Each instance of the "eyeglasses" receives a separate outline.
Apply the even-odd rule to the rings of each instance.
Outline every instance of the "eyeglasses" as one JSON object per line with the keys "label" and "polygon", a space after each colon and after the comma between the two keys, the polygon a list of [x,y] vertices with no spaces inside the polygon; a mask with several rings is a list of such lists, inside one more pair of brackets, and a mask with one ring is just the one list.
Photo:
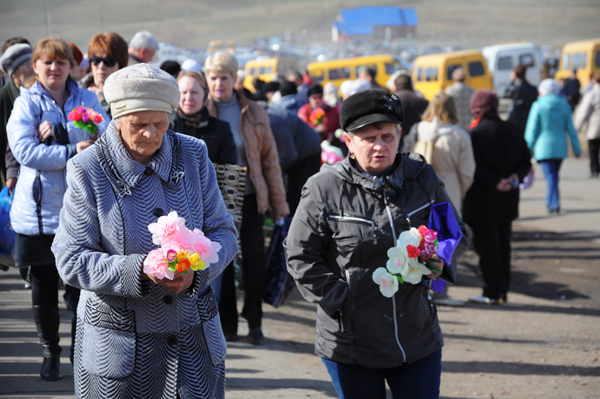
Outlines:
{"label": "eyeglasses", "polygon": [[90,56],[89,59],[90,64],[97,66],[102,62],[103,62],[106,67],[112,67],[116,65],[118,61],[114,58],[110,57],[101,58],[96,56]]}

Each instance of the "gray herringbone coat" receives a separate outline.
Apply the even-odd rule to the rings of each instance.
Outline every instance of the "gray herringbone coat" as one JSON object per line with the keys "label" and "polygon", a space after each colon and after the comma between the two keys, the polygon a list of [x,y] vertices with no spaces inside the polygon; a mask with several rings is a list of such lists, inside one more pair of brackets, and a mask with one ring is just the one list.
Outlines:
{"label": "gray herringbone coat", "polygon": [[[237,252],[236,233],[232,219],[227,212],[216,182],[215,173],[204,142],[168,131],[164,137],[162,146],[148,166],[134,162],[125,149],[113,123],[96,144],[72,159],[67,166],[68,186],[60,216],[60,224],[52,247],[60,275],[65,282],[82,290],[78,309],[75,362],[75,385],[77,398],[177,398],[224,398],[224,362],[226,348],[217,311],[217,303],[208,283],[221,272]],[[177,295],[148,280],[142,280],[142,262],[149,251],[155,248],[147,225],[155,221],[161,209],[165,214],[174,210],[185,219],[187,228],[199,228],[212,240],[220,243],[219,262],[204,271],[196,272],[193,286]]]}

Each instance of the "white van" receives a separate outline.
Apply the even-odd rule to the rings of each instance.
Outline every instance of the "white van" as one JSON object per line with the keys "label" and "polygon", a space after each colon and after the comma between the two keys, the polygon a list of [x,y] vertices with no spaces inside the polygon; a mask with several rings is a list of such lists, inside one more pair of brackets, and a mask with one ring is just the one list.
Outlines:
{"label": "white van", "polygon": [[484,57],[487,61],[489,69],[492,75],[494,89],[501,98],[504,94],[506,89],[510,84],[510,73],[519,65],[527,66],[526,78],[529,83],[537,87],[543,79],[543,66],[544,58],[542,50],[537,44],[529,42],[522,42],[520,43],[511,43],[494,45],[485,47],[481,50]]}

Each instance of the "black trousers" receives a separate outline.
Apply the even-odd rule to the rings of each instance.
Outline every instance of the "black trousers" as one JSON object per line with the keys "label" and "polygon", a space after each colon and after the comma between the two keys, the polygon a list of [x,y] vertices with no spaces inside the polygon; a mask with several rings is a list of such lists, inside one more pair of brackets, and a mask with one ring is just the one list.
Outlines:
{"label": "black trousers", "polygon": [[600,157],[599,159],[600,151],[600,138],[598,139],[593,139],[588,141],[590,164],[591,173],[600,173]]}
{"label": "black trousers", "polygon": [[483,295],[491,299],[505,299],[510,285],[510,270],[512,221],[507,223],[485,224],[472,224],[471,227],[473,231],[473,241],[476,251],[479,255],[479,265],[483,275],[484,281],[484,286]]}
{"label": "black trousers", "polygon": [[31,272],[30,272],[32,288],[32,305],[58,305],[58,284],[60,278],[56,267],[53,263],[49,265],[31,266]]}
{"label": "black trousers", "polygon": [[308,157],[297,162],[286,171],[287,177],[287,184],[286,197],[290,210],[290,217],[293,216],[301,198],[301,191],[308,178],[320,171],[321,164],[321,152]]}
{"label": "black trousers", "polygon": [[[242,210],[242,226],[240,232],[244,296],[244,303],[242,315],[248,322],[249,328],[256,328],[261,326],[262,318],[262,297],[265,273],[266,258],[265,254],[263,228],[264,220],[263,215],[258,213],[256,195],[249,195],[244,198]],[[224,333],[229,334],[237,334],[238,316],[236,302],[234,271],[233,265],[231,263],[223,273],[219,308],[222,326]]]}

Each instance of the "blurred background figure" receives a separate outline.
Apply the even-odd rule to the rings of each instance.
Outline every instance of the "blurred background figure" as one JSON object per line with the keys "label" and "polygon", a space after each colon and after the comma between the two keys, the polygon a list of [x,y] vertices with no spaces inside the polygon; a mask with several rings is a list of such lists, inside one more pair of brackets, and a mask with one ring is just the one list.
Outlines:
{"label": "blurred background figure", "polygon": [[475,92],[473,88],[469,86],[465,83],[466,75],[465,70],[459,67],[452,72],[452,79],[454,83],[446,88],[445,93],[453,99],[457,111],[458,119],[458,125],[468,132],[473,116],[469,107],[470,101]]}
{"label": "blurred background figure", "polygon": [[344,101],[350,96],[359,92],[371,89],[370,88],[370,83],[362,79],[358,79],[354,80],[348,80],[343,82],[340,87],[340,91],[342,95],[342,100]]}
{"label": "blurred background figure", "polygon": [[529,148],[535,159],[541,166],[544,172],[548,186],[546,200],[549,213],[560,213],[559,172],[562,160],[568,156],[567,145],[567,133],[574,153],[577,158],[581,153],[581,149],[577,134],[573,124],[571,108],[564,97],[560,96],[560,87],[554,79],[544,79],[538,87],[539,96],[532,106],[527,123],[525,133],[525,139]]}
{"label": "blurred background figure", "polygon": [[104,97],[103,89],[106,79],[114,72],[127,66],[128,59],[127,44],[123,38],[115,33],[102,32],[97,34],[92,37],[88,45],[88,56],[91,72],[83,79],[79,83],[80,87],[85,88],[95,93],[98,97],[98,99],[106,113],[110,118],[111,114],[110,106]]}
{"label": "blurred background figure", "polygon": [[575,128],[578,132],[587,122],[586,135],[588,140],[588,144],[590,163],[590,178],[598,178],[600,173],[600,162],[599,158],[600,148],[600,73],[597,72],[592,80],[593,84],[591,90],[584,94],[582,101],[575,115]]}
{"label": "blurred background figure", "polygon": [[177,61],[171,60],[165,60],[167,61],[163,61],[160,65],[160,69],[168,73],[176,79],[177,79],[178,76],[181,70],[181,66],[180,65]]}
{"label": "blurred background figure", "polygon": [[[267,99],[267,103],[270,104],[276,93],[279,91],[280,83],[276,81],[272,81],[267,83],[264,85],[264,92],[265,96]],[[279,98],[281,98],[281,95],[279,95]],[[277,100],[277,98],[274,99]]]}
{"label": "blurred background figure", "polygon": [[581,85],[577,77],[577,71],[576,69],[571,72],[570,78],[564,80],[563,84],[561,86],[562,88],[560,92],[563,96],[565,96],[573,112],[579,102],[581,98],[580,89],[581,91]]}
{"label": "blurred background figure", "polygon": [[186,59],[181,65],[181,70],[184,71],[195,71],[201,73],[203,73],[202,67],[200,63],[198,61],[191,59]]}
{"label": "blurred background figure", "polygon": [[259,77],[255,77],[252,81],[252,86],[254,87],[255,91],[253,94],[253,100],[256,101],[262,101],[266,103],[267,103],[268,99],[265,94],[265,88],[266,82],[265,82],[261,79]]}
{"label": "blurred background figure", "polygon": [[530,84],[526,79],[526,75],[527,67],[520,65],[514,69],[510,76],[511,82],[507,88],[504,97],[512,99],[512,107],[509,115],[508,120],[517,126],[524,136],[526,126],[529,113],[532,105],[538,97],[538,93],[537,88]]}
{"label": "blurred background figure", "polygon": [[[218,52],[205,59],[205,71],[210,95],[207,104],[209,114],[228,122],[234,137],[238,156],[238,164],[248,167],[245,196],[242,211],[242,226],[240,232],[244,294],[244,306],[241,315],[248,321],[249,331],[247,338],[253,346],[263,343],[264,337],[261,327],[262,321],[262,295],[266,263],[263,232],[264,214],[271,208],[273,220],[278,220],[289,213],[276,144],[272,134],[267,114],[259,105],[234,90],[234,83],[237,75],[238,63],[234,55],[226,52]],[[238,319],[233,268],[230,264],[223,273],[219,311],[226,340],[233,341],[237,339]]]}
{"label": "blurred background figure", "polygon": [[72,50],[74,59],[75,59],[77,66],[74,67],[71,73],[73,79],[77,82],[84,78],[88,73],[89,62],[86,60],[84,60],[84,56],[81,51],[73,42],[68,42]]}
{"label": "blurred background figure", "polygon": [[[405,137],[409,135],[413,126],[419,122],[428,105],[428,101],[414,91],[412,83],[412,77],[405,73],[403,74],[398,74],[394,81],[394,87],[393,92],[400,98],[404,114],[404,119],[402,127],[402,134],[399,148],[403,149]],[[458,205],[456,209],[460,209]]]}
{"label": "blurred background figure", "polygon": [[[23,43],[26,44],[30,44],[28,40],[23,37],[19,36],[15,36],[6,40],[3,44],[0,50],[2,54],[3,53],[11,46],[15,44]],[[4,87],[5,84],[10,81],[10,77],[0,70],[0,88]]]}
{"label": "blurred background figure", "polygon": [[[298,111],[298,117],[318,132],[321,136],[322,140],[326,140],[332,143],[334,142],[335,137],[334,134],[336,130],[340,128],[339,117],[339,113],[337,109],[329,106],[323,101],[323,87],[319,84],[314,84],[309,88],[308,93],[309,103],[302,106]],[[311,119],[311,114],[317,109],[321,109],[325,112],[325,116],[321,123],[315,124]],[[342,142],[339,140],[335,140],[337,142]]]}
{"label": "blurred background figure", "polygon": [[283,81],[280,86],[279,91],[281,98],[275,101],[270,104],[270,108],[277,109],[284,109],[289,111],[297,115],[298,110],[301,106],[300,102],[297,96],[297,88],[294,82],[288,81]]}
{"label": "blurred background figure", "polygon": [[302,74],[297,71],[293,71],[288,77],[288,81],[293,82],[296,86],[297,94],[297,98],[300,104],[300,106],[304,105],[308,103],[308,96],[307,92],[310,84],[305,83]]}
{"label": "blurred background figure", "polygon": [[332,82],[328,82],[324,87],[323,98],[324,102],[330,107],[336,108],[339,114],[341,107],[341,99],[338,94],[338,90],[336,85]]}
{"label": "blurred background figure", "polygon": [[[149,31],[140,31],[135,34],[129,43],[128,52],[129,56],[128,65],[140,63],[150,63],[159,47],[159,43]],[[123,65],[120,67],[125,67],[127,65]]]}
{"label": "blurred background figure", "polygon": [[358,68],[357,73],[358,71],[358,79],[361,79],[367,81],[370,85],[370,89],[377,89],[379,88],[384,89],[375,81],[377,72],[375,69],[367,66],[361,66],[363,67]]}
{"label": "blurred background figure", "polygon": [[237,164],[238,160],[236,145],[228,122],[210,116],[205,104],[209,92],[205,79],[201,73],[189,70],[182,71],[177,80],[181,96],[177,109],[173,114],[172,130],[204,140],[207,146],[210,160],[215,163],[224,164]]}
{"label": "blurred background figure", "polygon": [[[17,234],[15,242],[15,262],[18,266],[31,265],[33,314],[44,357],[40,374],[42,379],[52,381],[60,378],[60,361],[59,330],[60,318],[57,301],[59,277],[50,247],[58,226],[59,214],[66,188],[65,173],[66,164],[69,159],[93,144],[93,139],[66,118],[74,108],[84,104],[102,116],[103,120],[98,126],[98,133],[102,134],[110,121],[101,106],[96,95],[88,90],[80,89],[70,76],[71,69],[76,65],[71,48],[67,42],[55,36],[50,36],[41,40],[33,49],[31,60],[37,79],[32,86],[16,99],[7,127],[8,139],[15,158],[21,165],[10,216],[12,227]],[[72,322],[71,337],[73,343],[75,336],[75,323]]]}
{"label": "blurred background figure", "polygon": [[529,151],[522,136],[514,124],[501,120],[498,114],[499,99],[495,93],[487,89],[481,89],[473,96],[470,105],[474,118],[481,120],[470,132],[476,166],[474,180],[465,197],[463,205],[463,219],[472,229],[475,249],[479,256],[479,266],[483,275],[484,285],[482,294],[470,297],[469,301],[482,304],[502,304],[507,302],[507,295],[510,285],[512,221],[518,218],[519,198],[520,194],[519,183],[527,174],[531,168]]}

